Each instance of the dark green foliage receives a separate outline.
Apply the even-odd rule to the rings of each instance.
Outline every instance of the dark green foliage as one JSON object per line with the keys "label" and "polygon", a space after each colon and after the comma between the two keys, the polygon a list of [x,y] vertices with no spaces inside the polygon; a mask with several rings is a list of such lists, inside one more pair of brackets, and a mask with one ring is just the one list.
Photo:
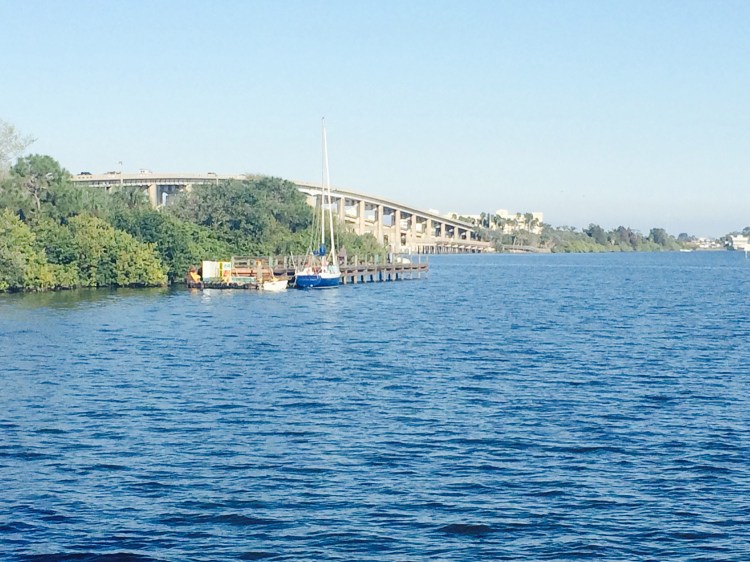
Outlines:
{"label": "dark green foliage", "polygon": [[211,229],[217,237],[229,244],[239,253],[253,255],[263,255],[284,253],[288,250],[304,251],[306,244],[297,246],[307,238],[297,235],[306,230],[312,223],[312,210],[307,204],[304,197],[291,182],[276,178],[261,177],[242,180],[229,180],[218,183],[196,186],[191,192],[180,195],[171,210],[177,217]]}
{"label": "dark green foliage", "polygon": [[63,223],[69,218],[81,213],[87,213],[95,216],[106,217],[117,202],[103,190],[75,185],[70,180],[70,174],[65,170],[51,157],[43,155],[33,155],[19,159],[11,169],[9,174],[0,185],[0,207],[10,209],[25,221],[32,221],[42,218],[50,218]]}
{"label": "dark green foliage", "polygon": [[554,228],[548,225],[544,225],[541,239],[541,243],[552,252],[561,253],[584,253],[599,252],[607,250],[605,246],[598,244],[586,231],[578,232],[572,227],[567,227]]}
{"label": "dark green foliage", "polygon": [[43,248],[40,247],[35,235],[31,228],[17,217],[12,211],[6,209],[0,212],[0,291],[39,290],[77,286],[77,275],[74,267],[54,264],[48,262]]}
{"label": "dark green foliage", "polygon": [[6,209],[0,213],[0,291],[15,290],[21,290],[29,287],[34,279],[39,277],[37,269],[44,260],[34,246],[35,239],[31,229],[12,212]]}
{"label": "dark green foliage", "polygon": [[36,154],[20,158],[12,168],[9,181],[20,197],[21,211],[24,216],[40,213],[42,204],[48,201],[50,191],[68,181],[70,174],[60,166],[58,162],[49,156]]}
{"label": "dark green foliage", "polygon": [[337,243],[340,251],[345,253],[348,256],[358,256],[363,257],[377,255],[384,258],[386,253],[384,245],[379,243],[374,235],[370,233],[363,235],[358,235],[344,228],[339,225],[336,236]]}
{"label": "dark green foliage", "polygon": [[114,286],[156,286],[166,284],[166,274],[152,244],[144,244],[134,239],[130,234],[114,228],[102,219],[88,215],[79,215],[69,220],[69,226],[72,236],[72,243],[77,255],[77,264],[81,286],[91,287]]}
{"label": "dark green foliage", "polygon": [[648,240],[653,243],[663,247],[667,249],[677,249],[678,245],[676,243],[675,239],[671,236],[662,228],[651,228],[649,235]]}
{"label": "dark green foliage", "polygon": [[620,226],[610,231],[606,231],[598,225],[593,224],[579,233],[573,228],[567,227],[556,228],[545,226],[542,240],[552,252],[562,252],[647,251],[676,250],[681,246],[662,229],[652,229],[648,237],[644,237],[641,233],[624,226]]}
{"label": "dark green foliage", "polygon": [[50,156],[32,155],[18,160],[0,186],[0,207],[4,207],[0,221],[0,290],[38,290],[84,286],[146,286],[161,285],[166,282],[165,271],[152,245],[141,243],[125,232],[115,229],[101,217],[108,217],[124,205],[103,191],[71,184],[69,174]]}
{"label": "dark green foliage", "polygon": [[[182,280],[188,268],[205,260],[228,259],[233,255],[286,255],[303,253],[310,243],[313,212],[294,184],[277,178],[257,177],[202,186],[180,196],[175,206],[158,211],[151,208],[143,191],[132,187],[114,188],[109,192],[73,184],[67,171],[49,156],[34,155],[19,159],[0,184],[0,209],[5,209],[0,224],[0,291],[79,287],[158,285]],[[340,227],[342,241],[352,254],[378,253],[383,250],[372,237],[359,237]]]}
{"label": "dark green foliage", "polygon": [[162,263],[166,266],[169,282],[181,281],[189,267],[198,264],[203,260],[210,260],[230,257],[233,253],[230,245],[219,239],[207,228],[180,219],[174,215],[149,208],[121,210],[114,214],[111,220],[113,226],[130,234],[140,241],[150,243],[154,245]]}
{"label": "dark green foliage", "polygon": [[146,192],[138,186],[126,186],[122,187],[113,187],[110,192],[111,202],[115,209],[151,209],[150,204]]}
{"label": "dark green foliage", "polygon": [[73,234],[69,228],[62,224],[49,218],[40,218],[32,223],[32,224],[38,247],[44,251],[47,259],[50,263],[62,265],[73,264],[77,261],[78,253]]}
{"label": "dark green foliage", "polygon": [[594,224],[590,224],[588,228],[583,231],[586,234],[596,243],[600,245],[607,245],[608,241],[607,234],[601,226]]}

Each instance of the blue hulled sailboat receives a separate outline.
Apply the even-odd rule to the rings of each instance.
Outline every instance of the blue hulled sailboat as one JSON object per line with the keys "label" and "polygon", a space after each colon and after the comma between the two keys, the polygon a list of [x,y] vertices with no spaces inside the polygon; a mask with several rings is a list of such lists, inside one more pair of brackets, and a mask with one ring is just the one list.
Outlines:
{"label": "blue hulled sailboat", "polygon": [[295,268],[295,286],[299,288],[326,288],[339,286],[341,279],[341,273],[338,263],[335,242],[332,203],[331,199],[325,122],[323,119],[322,128],[323,168],[322,189],[320,203],[320,226],[319,239],[313,242],[302,264]]}

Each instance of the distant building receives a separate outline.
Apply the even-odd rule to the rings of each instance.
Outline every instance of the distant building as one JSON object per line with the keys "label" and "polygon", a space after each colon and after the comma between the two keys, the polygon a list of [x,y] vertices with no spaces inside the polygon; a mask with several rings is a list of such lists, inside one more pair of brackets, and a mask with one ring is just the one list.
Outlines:
{"label": "distant building", "polygon": [[723,247],[721,243],[717,240],[713,238],[701,237],[697,237],[696,242],[697,248],[702,249],[708,250],[715,249],[719,249]]}
{"label": "distant building", "polygon": [[[538,212],[522,213],[520,212],[512,213],[505,209],[499,209],[495,211],[495,215],[490,215],[489,226],[490,230],[500,230],[505,234],[512,234],[520,230],[527,230],[535,234],[541,234],[543,226],[543,212]],[[449,218],[468,220],[476,225],[482,224],[482,214],[462,214],[453,212],[442,216]]]}
{"label": "distant building", "polygon": [[737,235],[733,235],[729,237],[730,239],[731,245],[733,249],[738,250],[743,250],[750,249],[749,239],[747,236]]}
{"label": "distant building", "polygon": [[[495,212],[496,216],[504,220],[503,232],[509,234],[519,229],[524,229],[536,234],[540,234],[542,230],[543,218],[543,212],[535,211],[537,212],[524,213],[518,212],[512,213],[505,209],[497,209]],[[532,215],[530,219],[526,216],[528,214]]]}

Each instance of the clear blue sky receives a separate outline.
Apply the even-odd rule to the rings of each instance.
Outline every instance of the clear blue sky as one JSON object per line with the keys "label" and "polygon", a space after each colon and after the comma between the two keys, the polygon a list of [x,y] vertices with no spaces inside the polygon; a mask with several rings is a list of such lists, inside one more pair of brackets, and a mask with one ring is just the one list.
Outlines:
{"label": "clear blue sky", "polygon": [[390,1],[44,1],[0,0],[0,118],[38,139],[29,150],[52,155],[72,172],[114,170],[122,160],[126,170],[262,173],[291,179],[320,181],[319,117],[327,119],[332,183],[424,208],[471,213],[505,208],[514,211],[544,211],[546,223],[583,227],[594,221],[609,229],[622,224],[646,231],[653,226],[700,235],[719,235],[750,225],[750,1]]}

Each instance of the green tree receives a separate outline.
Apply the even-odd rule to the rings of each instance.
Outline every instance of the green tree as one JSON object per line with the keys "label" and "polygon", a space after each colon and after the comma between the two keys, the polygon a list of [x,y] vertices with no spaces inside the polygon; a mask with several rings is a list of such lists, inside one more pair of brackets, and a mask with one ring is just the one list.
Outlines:
{"label": "green tree", "polygon": [[55,286],[55,279],[54,272],[49,268],[44,253],[37,250],[35,237],[29,226],[24,223],[11,211],[7,209],[0,212],[0,291],[50,288]]}
{"label": "green tree", "polygon": [[81,214],[87,214],[106,219],[119,205],[116,199],[112,198],[106,191],[96,188],[74,184],[68,181],[64,181],[51,186],[46,193],[45,201],[41,209],[41,215],[65,224],[69,218]]}
{"label": "green tree", "polygon": [[42,203],[51,187],[67,181],[71,175],[62,168],[56,160],[47,155],[36,154],[20,158],[11,169],[11,176],[22,188],[25,193],[32,199],[34,210],[38,213],[41,209]]}
{"label": "green tree", "polygon": [[103,220],[89,215],[79,215],[70,219],[69,224],[77,254],[79,277],[82,286],[91,287],[118,286],[156,286],[166,284],[167,276],[152,244],[145,244],[136,240],[128,233],[117,230]]}
{"label": "green tree", "polygon": [[635,250],[638,249],[640,242],[640,235],[628,227],[620,226],[613,231],[613,240],[623,249]]}
{"label": "green tree", "polygon": [[528,212],[523,214],[523,216],[525,227],[528,232],[531,232],[531,226],[534,219],[533,213]]}
{"label": "green tree", "polygon": [[347,229],[340,226],[337,229],[336,239],[340,250],[342,249],[346,252],[347,256],[358,256],[362,257],[376,255],[384,258],[386,253],[386,249],[384,245],[379,243],[374,235],[370,233],[362,235],[358,235]]}
{"label": "green tree", "polygon": [[[197,186],[190,192],[180,195],[171,210],[179,218],[210,228],[221,239],[229,244],[239,253],[262,255],[276,253],[290,241],[299,238],[295,235],[307,229],[312,223],[312,210],[307,204],[304,197],[292,183],[278,178],[255,177],[242,180],[230,180],[214,184]],[[297,250],[304,251],[305,245]]]}
{"label": "green tree", "polygon": [[113,226],[130,234],[139,241],[153,244],[162,262],[166,267],[169,282],[181,281],[190,266],[199,264],[202,260],[224,258],[231,256],[233,252],[229,244],[217,238],[208,228],[193,224],[168,213],[162,212],[150,208],[122,209],[111,218]]}
{"label": "green tree", "polygon": [[47,259],[50,263],[62,265],[76,264],[78,255],[78,251],[76,245],[73,234],[69,228],[50,218],[44,217],[36,220],[31,223],[36,239],[37,247],[44,251]]}
{"label": "green tree", "polygon": [[146,194],[142,188],[138,186],[125,186],[113,188],[110,194],[115,207],[130,209],[146,209],[150,208],[150,203]]}
{"label": "green tree", "polygon": [[662,228],[652,228],[648,235],[648,239],[655,244],[657,244],[660,246],[669,246],[671,241],[671,236]]}
{"label": "green tree", "polygon": [[603,246],[607,245],[608,241],[607,233],[605,231],[601,226],[591,223],[588,228],[582,231],[591,238],[596,243]]}

